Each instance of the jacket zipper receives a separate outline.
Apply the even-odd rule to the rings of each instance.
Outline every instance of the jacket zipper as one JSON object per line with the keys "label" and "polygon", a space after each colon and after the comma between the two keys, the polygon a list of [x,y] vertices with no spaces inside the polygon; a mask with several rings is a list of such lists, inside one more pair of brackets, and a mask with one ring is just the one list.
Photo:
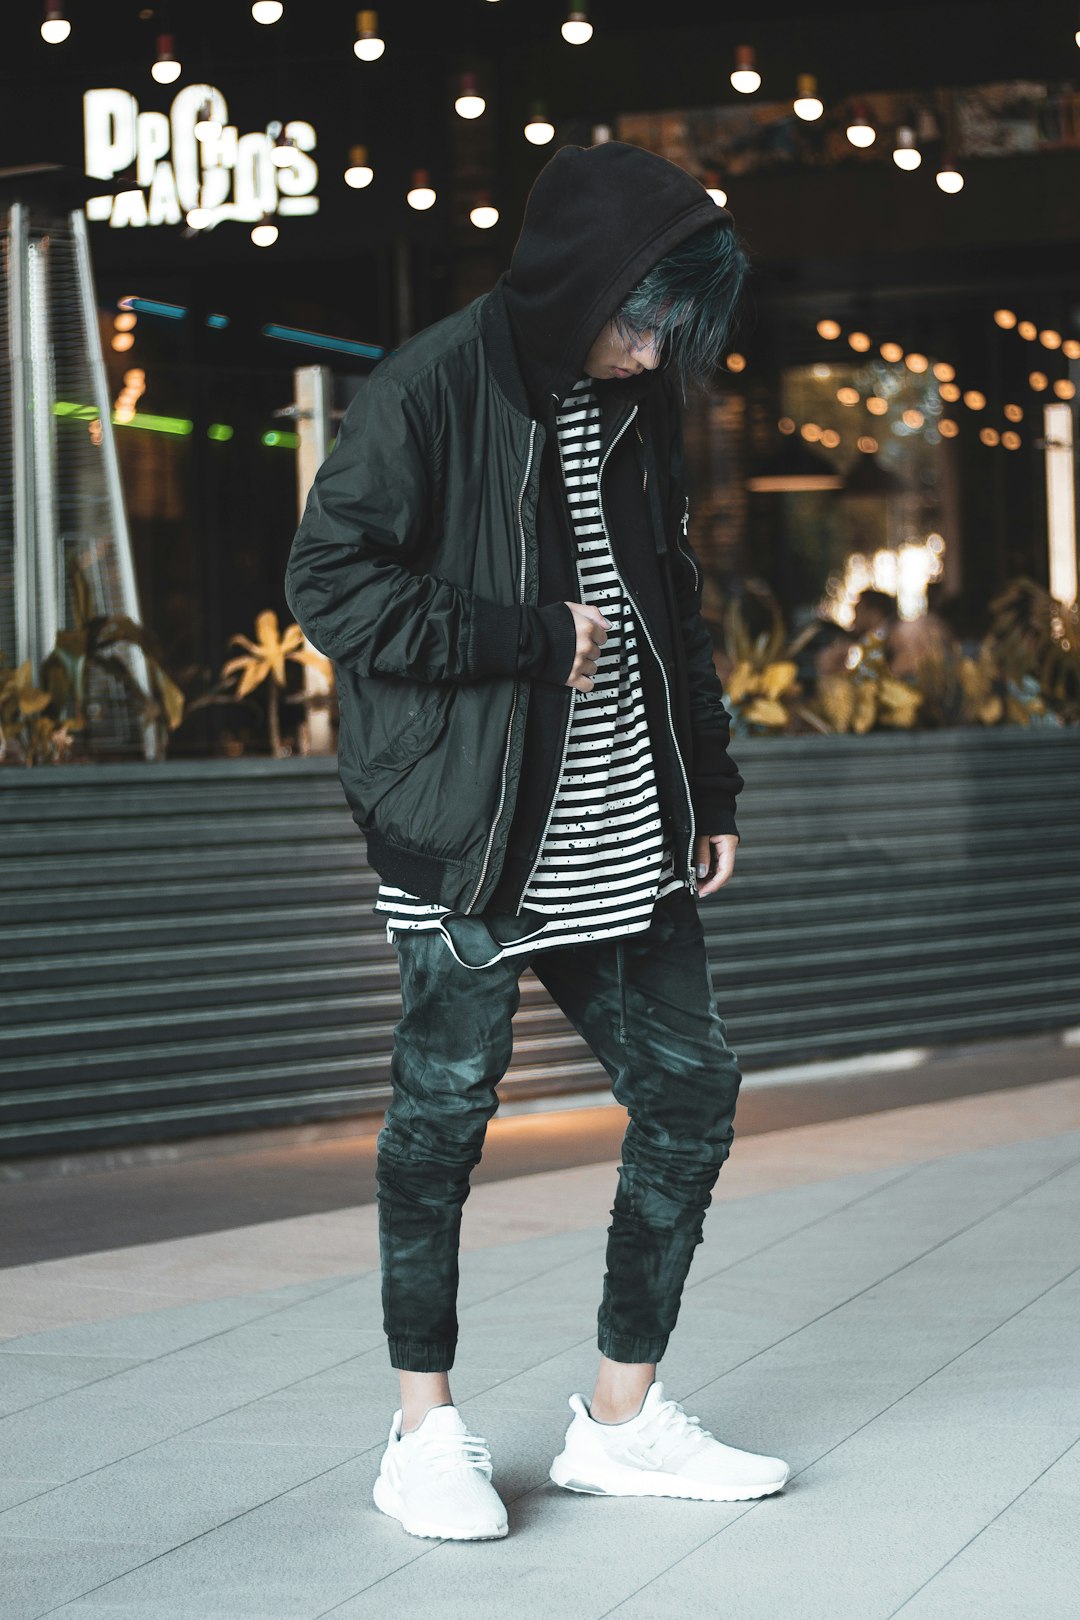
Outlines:
{"label": "jacket zipper", "polygon": [[[696,893],[695,874],[693,869],[694,813],[689,784],[681,756],[671,710],[669,686],[665,669],[643,616],[639,614],[637,618],[648,640],[663,679],[665,695],[665,709],[674,748],[685,790],[691,830],[687,853],[686,870],[692,889]],[[628,601],[633,600],[615,562],[603,504],[602,477],[608,459],[631,421],[636,419],[638,406],[634,404],[630,416],[620,427],[605,452],[598,469],[597,484],[599,513],[613,568]],[[518,907],[523,904],[525,894],[539,863],[558,792],[557,787],[548,814],[536,859],[518,898]],[[560,783],[565,761],[574,709],[572,699],[563,742],[563,752],[559,775]]]}
{"label": "jacket zipper", "polygon": [[[514,697],[508,724],[502,771],[499,799],[494,819],[490,828],[482,866],[477,886],[464,909],[465,913],[470,913],[482,889],[488,868],[496,829],[505,803],[507,774],[513,727],[519,696],[520,682],[515,680]],[[521,604],[525,602],[526,546],[523,519],[523,500],[531,471],[537,423],[533,420],[530,425],[530,439],[523,477],[517,503],[517,511],[521,548],[520,584],[519,597]]]}

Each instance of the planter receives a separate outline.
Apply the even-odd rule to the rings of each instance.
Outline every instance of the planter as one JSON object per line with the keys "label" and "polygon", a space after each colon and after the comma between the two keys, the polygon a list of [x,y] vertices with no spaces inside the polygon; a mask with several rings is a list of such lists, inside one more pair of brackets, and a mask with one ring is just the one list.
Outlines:
{"label": "planter", "polygon": [[[0,1154],[47,1153],[350,1115],[381,1106],[387,1095],[391,1033],[400,1013],[396,959],[372,906],[378,881],[343,801],[334,761],[320,758],[7,769],[0,774],[4,898]],[[999,730],[740,740],[734,751],[749,784],[740,802],[741,847],[736,881],[701,904],[718,998],[745,1069],[907,1046],[1030,1033],[1080,1022],[1080,731]],[[531,973],[523,972],[516,1052],[503,1093],[597,1087],[608,1078]]]}

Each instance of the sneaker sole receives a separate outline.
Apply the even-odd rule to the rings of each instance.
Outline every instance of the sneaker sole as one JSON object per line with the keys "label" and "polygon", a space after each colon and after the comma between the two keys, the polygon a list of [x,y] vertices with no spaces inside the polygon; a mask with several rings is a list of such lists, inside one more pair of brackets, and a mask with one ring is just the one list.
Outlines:
{"label": "sneaker sole", "polygon": [[474,1540],[501,1539],[508,1534],[508,1523],[496,1528],[470,1530],[459,1528],[437,1527],[429,1522],[406,1518],[399,1495],[380,1473],[375,1482],[372,1495],[376,1506],[384,1513],[398,1521],[409,1534],[424,1538]]}
{"label": "sneaker sole", "polygon": [[752,1486],[712,1489],[701,1483],[686,1480],[677,1475],[660,1472],[646,1472],[615,1464],[602,1469],[591,1469],[589,1478],[583,1477],[583,1472],[561,1453],[554,1461],[549,1472],[550,1479],[563,1488],[585,1494],[628,1496],[658,1496],[711,1501],[740,1501],[754,1499],[780,1491],[787,1482],[789,1474],[773,1483]]}

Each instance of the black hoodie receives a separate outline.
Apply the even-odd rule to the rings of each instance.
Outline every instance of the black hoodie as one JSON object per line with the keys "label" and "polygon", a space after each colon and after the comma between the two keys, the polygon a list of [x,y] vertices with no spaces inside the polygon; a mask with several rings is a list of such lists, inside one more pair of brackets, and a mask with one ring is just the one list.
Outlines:
{"label": "black hoodie", "polygon": [[[539,850],[561,769],[562,747],[574,690],[566,685],[576,650],[576,630],[566,600],[579,600],[572,534],[555,433],[555,410],[582,375],[589,350],[630,291],[667,252],[703,227],[731,217],[692,176],[665,158],[626,143],[610,142],[592,147],[564,146],[545,166],[532,186],[510,266],[489,295],[488,327],[509,326],[530,414],[547,428],[537,520],[540,543],[539,614],[522,615],[522,649],[535,672],[528,714],[522,774],[500,885],[489,903],[493,910],[514,910]],[[656,555],[666,544],[644,537],[651,521],[643,490],[643,466],[622,442],[605,473],[605,496],[616,550],[636,544],[639,557],[651,555],[655,576],[643,576],[648,597],[656,602],[666,589]],[[607,446],[614,420],[634,401],[645,421],[658,390],[672,386],[661,368],[629,378],[599,380],[602,443]],[[669,734],[660,672],[647,657],[641,669],[663,803],[670,807],[677,767],[666,751]],[[734,831],[734,797],[743,784],[726,754],[708,791],[711,804],[723,808],[702,831]]]}

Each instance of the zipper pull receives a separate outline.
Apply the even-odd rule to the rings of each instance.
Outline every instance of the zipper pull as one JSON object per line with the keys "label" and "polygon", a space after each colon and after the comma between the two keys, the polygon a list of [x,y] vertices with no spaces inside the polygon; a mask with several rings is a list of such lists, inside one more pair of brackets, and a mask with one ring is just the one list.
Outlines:
{"label": "zipper pull", "polygon": [[684,539],[688,539],[689,511],[689,498],[687,494],[685,498],[685,505],[684,514],[681,523]]}

